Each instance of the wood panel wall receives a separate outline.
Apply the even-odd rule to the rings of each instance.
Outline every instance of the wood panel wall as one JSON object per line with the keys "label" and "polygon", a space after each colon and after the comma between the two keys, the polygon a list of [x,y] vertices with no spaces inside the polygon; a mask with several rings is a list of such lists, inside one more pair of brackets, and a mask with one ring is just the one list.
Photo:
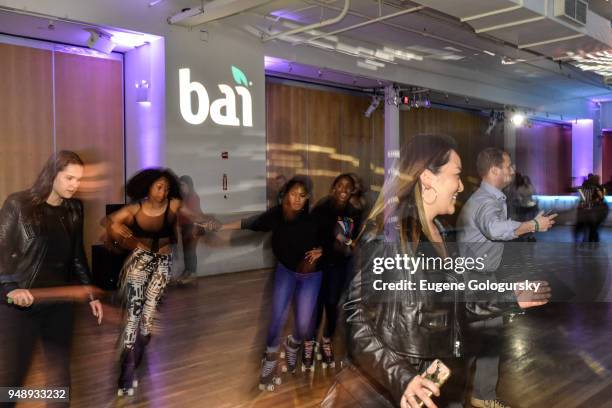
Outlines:
{"label": "wood panel wall", "polygon": [[539,123],[535,122],[531,127],[522,127],[516,130],[516,156],[515,160],[517,171],[529,176],[535,188],[537,194],[546,195],[557,195],[568,194],[571,188],[572,180],[572,134],[571,127],[560,125]]}
{"label": "wood panel wall", "polygon": [[[602,134],[602,183],[611,183],[608,185],[612,185],[612,131],[604,131]],[[612,195],[612,190],[608,190],[607,193],[608,195]]]}
{"label": "wood panel wall", "polygon": [[[269,204],[277,193],[273,177],[282,173],[287,179],[296,174],[309,174],[315,182],[315,201],[327,193],[331,182],[336,175],[342,172],[356,172],[376,191],[382,186],[384,158],[384,114],[381,106],[369,119],[362,116],[371,101],[368,96],[346,94],[333,89],[325,90],[270,82],[266,85],[268,154],[267,161]],[[462,161],[465,190],[458,199],[459,207],[481,183],[476,170],[476,157],[481,150],[487,147],[504,147],[504,123],[498,124],[490,134],[485,133],[489,123],[489,117],[473,111],[436,108],[424,109],[401,110],[400,115],[400,141],[402,145],[419,134],[447,134],[456,140]],[[517,130],[516,155],[513,159],[519,171],[530,176],[536,187],[538,194],[565,194],[570,181],[571,169],[571,130],[555,125],[540,126],[536,125],[531,128],[526,127]]]}
{"label": "wood panel wall", "polygon": [[57,149],[73,150],[79,153],[86,164],[84,175],[78,194],[84,203],[86,215],[85,226],[85,239],[88,255],[91,244],[99,241],[103,231],[99,221],[105,216],[105,204],[123,202],[124,170],[123,103],[122,63],[119,61],[58,52],[55,56],[56,118]]}
{"label": "wood panel wall", "polygon": [[480,181],[476,169],[476,157],[481,150],[487,147],[496,147],[503,148],[503,124],[498,124],[490,134],[485,134],[490,119],[476,112],[462,111],[456,111],[436,108],[422,109],[423,108],[400,112],[400,135],[402,144],[406,143],[410,138],[420,134],[441,134],[453,137],[457,143],[460,156],[462,160],[462,180],[466,189],[459,199],[459,203],[464,202],[479,185]]}
{"label": "wood panel wall", "polygon": [[0,203],[11,193],[22,190],[30,186],[38,174],[42,165],[53,151],[53,100],[52,55],[50,51],[0,43]]}
{"label": "wood panel wall", "polygon": [[[85,172],[78,195],[85,203],[85,245],[89,256],[91,244],[98,242],[102,231],[99,224],[105,210],[105,204],[123,202],[124,164],[123,105],[122,62],[79,55],[51,51],[21,46],[0,44],[0,181],[0,200],[4,201],[8,194],[27,188],[32,184],[46,160],[54,150],[72,150],[78,153],[86,163]],[[55,99],[52,91],[55,84]]]}
{"label": "wood panel wall", "polygon": [[375,168],[382,169],[383,163],[384,135],[382,110],[378,110],[369,118],[365,118],[363,114],[371,102],[368,96],[349,94],[334,90],[324,90],[276,83],[268,81],[266,85],[267,115],[267,155],[268,205],[273,204],[277,189],[274,180],[277,175],[282,174],[288,179],[297,174],[303,174],[311,177],[314,184],[313,203],[328,194],[331,183],[338,174],[345,172],[354,172],[363,178],[364,182],[375,190],[382,185],[383,176],[370,169]]}

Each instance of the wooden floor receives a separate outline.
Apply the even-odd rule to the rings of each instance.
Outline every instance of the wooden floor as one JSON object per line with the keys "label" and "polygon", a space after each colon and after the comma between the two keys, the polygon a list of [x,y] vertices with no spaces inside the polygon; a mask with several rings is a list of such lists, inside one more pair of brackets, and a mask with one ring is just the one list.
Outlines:
{"label": "wooden floor", "polygon": [[[72,361],[72,407],[316,407],[334,380],[335,370],[324,371],[318,366],[314,375],[285,375],[283,384],[273,393],[257,391],[258,369],[267,326],[268,305],[271,271],[260,270],[202,278],[196,287],[170,288],[160,309],[154,335],[139,375],[141,385],[134,397],[116,398],[116,341],[121,318],[119,308],[107,306],[104,325],[97,326],[85,307],[79,310]],[[507,329],[499,393],[515,408],[583,407],[587,408],[612,407],[612,303],[555,303],[517,318]],[[44,385],[44,373],[37,358],[29,374],[28,385]]]}

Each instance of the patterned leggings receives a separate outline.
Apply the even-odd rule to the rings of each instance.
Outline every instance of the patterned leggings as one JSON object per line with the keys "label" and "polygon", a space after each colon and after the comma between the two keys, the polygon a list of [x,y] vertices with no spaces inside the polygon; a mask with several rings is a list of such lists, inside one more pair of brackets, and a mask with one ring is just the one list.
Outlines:
{"label": "patterned leggings", "polygon": [[125,262],[122,272],[122,292],[125,296],[127,318],[122,338],[124,348],[130,349],[134,346],[139,329],[142,336],[150,335],[152,329],[156,308],[168,280],[172,256],[153,253],[143,249],[136,248]]}

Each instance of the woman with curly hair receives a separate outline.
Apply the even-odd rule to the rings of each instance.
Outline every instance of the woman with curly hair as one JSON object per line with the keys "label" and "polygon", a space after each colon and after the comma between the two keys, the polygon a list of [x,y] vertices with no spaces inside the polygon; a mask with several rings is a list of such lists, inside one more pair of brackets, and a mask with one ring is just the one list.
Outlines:
{"label": "woman with curly hair", "polygon": [[132,395],[137,382],[134,378],[134,372],[141,360],[146,346],[150,340],[154,317],[157,305],[168,281],[172,262],[172,246],[176,241],[178,213],[195,221],[204,228],[209,228],[215,221],[194,213],[182,205],[179,180],[171,170],[163,168],[149,168],[138,173],[129,180],[126,186],[126,192],[131,202],[110,216],[108,224],[109,236],[114,240],[114,244],[131,251],[124,264],[121,274],[121,291],[124,295],[127,309],[127,320],[122,333],[121,344],[122,353],[118,395]]}

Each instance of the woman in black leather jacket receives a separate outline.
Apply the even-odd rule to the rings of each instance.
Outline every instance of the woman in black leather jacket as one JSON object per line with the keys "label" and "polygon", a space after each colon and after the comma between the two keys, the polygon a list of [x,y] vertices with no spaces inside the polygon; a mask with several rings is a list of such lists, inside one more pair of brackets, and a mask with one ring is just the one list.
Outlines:
{"label": "woman in black leather jacket", "polygon": [[[0,214],[0,287],[2,294],[0,301],[0,320],[3,326],[0,335],[0,385],[5,386],[20,386],[27,371],[36,339],[40,336],[47,361],[45,385],[66,387],[70,386],[69,355],[72,332],[73,304],[71,300],[80,292],[88,299],[93,314],[101,324],[103,312],[100,300],[94,299],[89,286],[91,281],[83,247],[83,204],[72,197],[78,189],[83,172],[83,163],[77,154],[67,151],[60,151],[49,159],[31,189],[9,195],[5,201]],[[79,286],[73,288],[63,288],[74,283]]]}
{"label": "woman in black leather jacket", "polygon": [[[447,137],[432,135],[421,135],[413,138],[402,151],[399,174],[393,179],[387,180],[382,193],[369,216],[360,239],[357,254],[355,275],[349,287],[344,309],[346,314],[348,350],[352,364],[338,376],[338,380],[322,403],[322,407],[389,407],[416,408],[421,406],[419,399],[429,408],[436,408],[430,395],[439,396],[440,391],[437,385],[420,375],[435,358],[445,361],[460,356],[462,349],[462,329],[466,321],[493,317],[516,308],[536,306],[546,303],[549,296],[549,289],[545,284],[530,301],[517,303],[514,292],[500,298],[473,300],[471,294],[460,291],[444,291],[440,292],[419,290],[419,281],[457,283],[467,280],[466,273],[459,273],[455,270],[406,270],[396,265],[380,270],[381,258],[409,257],[427,259],[452,259],[435,217],[454,213],[457,196],[464,188],[460,178],[461,164],[454,141]],[[413,282],[415,289],[397,290],[379,290],[385,283]]]}

